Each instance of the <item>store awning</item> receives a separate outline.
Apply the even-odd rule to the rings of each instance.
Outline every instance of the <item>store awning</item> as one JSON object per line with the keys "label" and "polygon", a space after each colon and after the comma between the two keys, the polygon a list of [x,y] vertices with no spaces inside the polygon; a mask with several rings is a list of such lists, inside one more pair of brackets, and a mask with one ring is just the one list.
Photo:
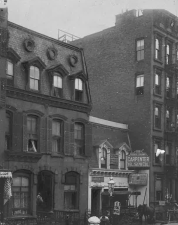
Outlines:
{"label": "store awning", "polygon": [[12,178],[12,173],[11,172],[1,171],[0,172],[0,178]]}
{"label": "store awning", "polygon": [[[114,190],[113,195],[130,195],[131,193],[131,191],[115,191]],[[105,191],[106,192],[102,192],[101,195],[109,195],[109,192]]]}

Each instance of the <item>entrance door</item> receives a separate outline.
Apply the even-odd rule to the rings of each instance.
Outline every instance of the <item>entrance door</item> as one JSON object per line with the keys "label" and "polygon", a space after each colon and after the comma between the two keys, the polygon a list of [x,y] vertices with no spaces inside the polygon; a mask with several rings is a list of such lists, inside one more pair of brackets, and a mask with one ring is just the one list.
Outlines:
{"label": "entrance door", "polygon": [[92,189],[91,198],[91,214],[92,216],[96,216],[98,217],[100,213],[100,195],[101,189]]}

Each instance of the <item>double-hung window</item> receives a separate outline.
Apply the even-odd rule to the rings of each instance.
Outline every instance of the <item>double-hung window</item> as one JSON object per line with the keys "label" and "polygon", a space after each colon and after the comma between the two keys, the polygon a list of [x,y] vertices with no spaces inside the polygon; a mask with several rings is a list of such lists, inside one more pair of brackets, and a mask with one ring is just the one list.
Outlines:
{"label": "double-hung window", "polygon": [[101,151],[101,168],[107,168],[107,152],[106,148],[102,148]]}
{"label": "double-hung window", "polygon": [[40,76],[40,72],[38,67],[34,66],[30,66],[30,89],[32,90],[39,91]]}
{"label": "double-hung window", "polygon": [[75,100],[78,101],[82,101],[83,99],[83,82],[80,78],[76,78],[75,81]]}
{"label": "double-hung window", "polygon": [[172,79],[171,78],[167,76],[166,79],[166,97],[171,98],[172,96]]}
{"label": "double-hung window", "polygon": [[125,151],[122,150],[120,154],[121,154],[120,157],[120,169],[124,169],[122,170],[126,169],[126,155]]}
{"label": "double-hung window", "polygon": [[30,116],[32,115],[28,116],[27,117],[27,132],[28,136],[27,151],[30,152],[37,152],[38,150],[38,127],[37,129],[38,123],[38,118],[35,116]]}
{"label": "double-hung window", "polygon": [[7,62],[6,75],[7,81],[7,85],[13,85],[14,81],[14,65],[12,61],[8,59]]}
{"label": "double-hung window", "polygon": [[143,95],[144,93],[144,75],[137,75],[136,78],[136,95]]}
{"label": "double-hung window", "polygon": [[163,200],[163,177],[161,175],[157,175],[156,178],[155,186],[155,190],[156,194],[155,192],[156,200],[156,201],[160,201]]}
{"label": "double-hung window", "polygon": [[137,61],[143,60],[144,58],[144,39],[139,39],[141,40],[137,40],[136,43],[136,57]]}
{"label": "double-hung window", "polygon": [[84,144],[85,139],[84,138],[84,125],[81,123],[75,123],[74,127],[74,131],[75,147],[75,153],[78,155],[84,155],[85,151]]}
{"label": "double-hung window", "polygon": [[166,143],[165,152],[165,162],[166,164],[170,164],[171,162],[171,151],[172,147],[171,143]]}
{"label": "double-hung window", "polygon": [[63,126],[62,121],[58,120],[53,120],[52,123],[52,152],[57,153],[61,153],[63,152],[62,147],[62,132],[63,128],[62,130]]}
{"label": "double-hung window", "polygon": [[159,140],[154,140],[154,159],[155,163],[159,163],[159,156],[156,156],[157,150],[157,149],[161,149],[161,141]]}
{"label": "double-hung window", "polygon": [[53,89],[54,87],[53,95],[57,97],[62,97],[62,78],[59,73],[57,73],[55,72],[53,76]]}
{"label": "double-hung window", "polygon": [[172,116],[172,112],[171,108],[167,108],[166,113],[166,128],[167,130],[171,130]]}
{"label": "double-hung window", "polygon": [[155,90],[154,88],[155,94],[156,94],[160,95],[161,93],[161,72],[157,70],[156,69],[155,76]]}
{"label": "double-hung window", "polygon": [[167,43],[166,48],[166,64],[171,64],[172,62],[172,44],[171,43]]}
{"label": "double-hung window", "polygon": [[161,106],[159,105],[155,105],[154,110],[154,127],[158,129],[161,129]]}
{"label": "double-hung window", "polygon": [[160,60],[161,60],[161,37],[158,37],[158,35],[155,39],[155,59]]}

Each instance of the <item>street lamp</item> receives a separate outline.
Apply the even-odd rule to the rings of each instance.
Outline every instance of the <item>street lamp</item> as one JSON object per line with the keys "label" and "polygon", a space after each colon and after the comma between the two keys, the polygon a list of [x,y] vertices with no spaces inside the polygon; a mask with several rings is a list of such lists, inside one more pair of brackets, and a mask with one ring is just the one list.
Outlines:
{"label": "street lamp", "polygon": [[109,191],[108,189],[110,196],[109,200],[110,214],[110,222],[112,225],[112,197],[114,189],[115,181],[114,183],[113,177],[110,177],[110,179],[108,183],[108,187]]}

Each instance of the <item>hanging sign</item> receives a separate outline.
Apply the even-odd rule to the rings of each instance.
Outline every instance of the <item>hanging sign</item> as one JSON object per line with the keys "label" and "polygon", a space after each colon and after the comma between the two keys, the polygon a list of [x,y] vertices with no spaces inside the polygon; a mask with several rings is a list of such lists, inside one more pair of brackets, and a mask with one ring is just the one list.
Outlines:
{"label": "hanging sign", "polygon": [[134,174],[130,174],[129,177],[129,185],[141,185],[146,186],[147,184],[148,179],[148,175],[145,173],[138,173]]}
{"label": "hanging sign", "polygon": [[2,171],[4,172],[0,171],[0,178],[12,178],[12,173],[10,172],[6,172]]}
{"label": "hanging sign", "polygon": [[128,168],[149,168],[150,166],[150,159],[148,155],[144,152],[142,151],[144,150],[137,150],[131,153],[128,156],[127,164]]}

